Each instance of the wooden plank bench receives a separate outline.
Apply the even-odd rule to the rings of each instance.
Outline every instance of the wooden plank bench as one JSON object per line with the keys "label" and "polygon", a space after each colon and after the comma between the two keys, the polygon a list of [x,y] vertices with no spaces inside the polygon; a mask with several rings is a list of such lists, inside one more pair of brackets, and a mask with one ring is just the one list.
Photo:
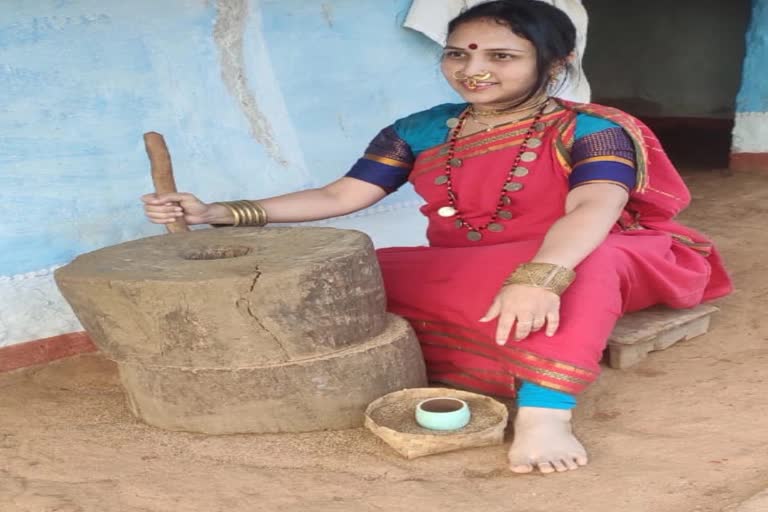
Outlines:
{"label": "wooden plank bench", "polygon": [[608,341],[606,362],[610,368],[622,369],[630,367],[645,359],[650,352],[665,349],[679,341],[687,340],[706,333],[709,328],[711,315],[719,310],[716,306],[703,304],[690,309],[673,309],[659,306],[628,314],[621,318],[615,327]]}

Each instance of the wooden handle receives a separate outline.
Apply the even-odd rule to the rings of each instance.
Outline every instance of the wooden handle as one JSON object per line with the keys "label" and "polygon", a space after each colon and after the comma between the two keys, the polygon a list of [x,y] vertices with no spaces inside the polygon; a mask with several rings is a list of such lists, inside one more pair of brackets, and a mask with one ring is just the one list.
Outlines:
{"label": "wooden handle", "polygon": [[[171,159],[170,155],[163,137],[161,134],[154,132],[147,132],[143,136],[147,153],[150,161],[152,181],[153,182],[156,194],[173,193],[177,192],[176,185],[174,180]],[[165,225],[168,232],[172,233],[190,231],[190,229],[182,217],[174,222]]]}

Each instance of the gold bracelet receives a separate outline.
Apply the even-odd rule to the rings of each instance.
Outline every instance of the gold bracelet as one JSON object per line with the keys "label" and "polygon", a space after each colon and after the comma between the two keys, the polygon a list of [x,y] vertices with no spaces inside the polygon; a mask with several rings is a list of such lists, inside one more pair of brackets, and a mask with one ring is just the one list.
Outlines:
{"label": "gold bracelet", "polygon": [[234,201],[220,202],[216,203],[226,208],[230,213],[234,219],[233,226],[253,226],[262,227],[268,223],[267,212],[258,202],[247,200],[238,200]]}
{"label": "gold bracelet", "polygon": [[216,203],[226,208],[232,216],[234,220],[232,226],[240,226],[241,218],[239,212],[232,207],[231,204],[224,202],[219,202],[221,203]]}
{"label": "gold bracelet", "polygon": [[256,226],[264,226],[268,224],[268,219],[266,210],[261,204],[256,201],[248,201],[251,205],[256,215]]}
{"label": "gold bracelet", "polygon": [[255,216],[252,210],[247,202],[242,200],[241,200],[231,202],[233,208],[234,208],[239,212],[241,216],[241,220],[240,225],[245,226],[249,226],[254,225],[255,220]]}
{"label": "gold bracelet", "polygon": [[546,263],[523,263],[503,282],[503,285],[520,284],[549,290],[558,295],[561,295],[575,279],[576,273],[572,270],[562,266]]}

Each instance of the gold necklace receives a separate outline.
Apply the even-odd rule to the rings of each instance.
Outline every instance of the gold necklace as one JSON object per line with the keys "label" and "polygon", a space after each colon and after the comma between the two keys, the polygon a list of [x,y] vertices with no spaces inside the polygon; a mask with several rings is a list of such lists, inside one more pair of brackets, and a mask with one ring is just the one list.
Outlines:
{"label": "gold necklace", "polygon": [[470,107],[470,113],[473,118],[478,117],[497,117],[503,115],[531,110],[533,111],[548,102],[550,98],[546,97],[543,101],[532,105],[523,106],[515,105],[515,106],[503,109],[485,110],[477,110],[472,104]]}
{"label": "gold necklace", "polygon": [[472,114],[470,114],[472,121],[480,125],[487,127],[484,131],[489,132],[498,127],[514,121],[507,121],[500,123],[493,124],[487,123],[478,119]]}
{"label": "gold necklace", "polygon": [[[522,121],[526,117],[525,116],[519,119],[507,120],[500,123],[491,124],[483,121],[477,118],[478,112],[471,106],[468,112],[473,122],[486,127],[484,131],[489,132],[496,128],[506,124]],[[536,109],[535,112],[542,112],[546,109],[546,105],[549,100],[548,97],[545,101],[517,111],[518,112],[522,112],[526,110],[531,110]]]}

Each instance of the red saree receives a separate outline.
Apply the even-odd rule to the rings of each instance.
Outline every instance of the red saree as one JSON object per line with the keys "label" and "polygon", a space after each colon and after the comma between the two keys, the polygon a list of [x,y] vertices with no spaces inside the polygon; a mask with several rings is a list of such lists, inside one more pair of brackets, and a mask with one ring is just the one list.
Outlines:
{"label": "red saree", "polygon": [[[545,127],[535,160],[525,164],[528,174],[514,178],[523,187],[514,193],[508,209],[513,215],[502,232],[484,231],[481,241],[469,241],[465,229],[457,229],[453,219],[437,216],[437,209],[446,204],[446,190],[434,182],[444,171],[446,143],[420,152],[408,179],[427,203],[420,209],[429,221],[427,234],[430,246],[381,249],[378,253],[387,292],[389,310],[410,320],[419,338],[431,380],[498,396],[514,396],[516,378],[570,393],[578,393],[598,377],[601,356],[616,321],[622,314],[659,304],[682,309],[729,293],[731,283],[710,240],[671,219],[689,203],[690,194],[654,136],[641,122],[617,110],[595,105],[580,105],[562,101],[562,109],[542,116]],[[562,296],[560,328],[553,338],[537,332],[520,342],[511,341],[501,348],[494,341],[496,322],[479,323],[506,276],[519,264],[532,259],[550,226],[564,214],[575,122],[578,111],[609,119],[626,130],[635,145],[638,182],[622,217],[602,245],[576,267],[577,279]],[[499,192],[530,123],[531,119],[458,139],[455,156],[464,162],[452,176],[464,217],[474,225],[486,224],[499,198]]]}

